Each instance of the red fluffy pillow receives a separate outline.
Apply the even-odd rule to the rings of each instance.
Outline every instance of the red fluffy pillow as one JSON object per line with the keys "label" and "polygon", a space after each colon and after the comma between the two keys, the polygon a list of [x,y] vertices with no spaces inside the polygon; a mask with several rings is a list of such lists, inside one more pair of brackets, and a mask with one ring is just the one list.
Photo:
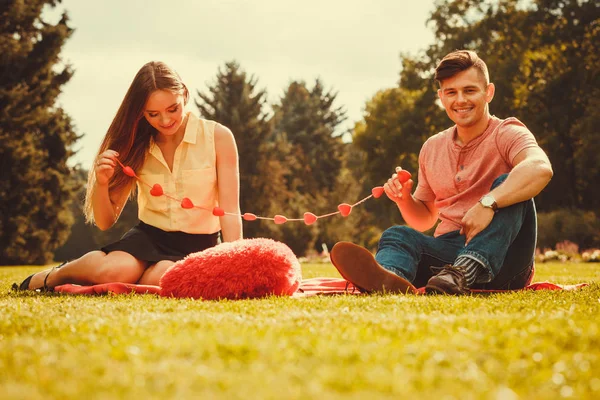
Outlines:
{"label": "red fluffy pillow", "polygon": [[161,295],[183,298],[191,298],[208,300],[225,298],[230,299],[258,298],[270,295],[293,295],[301,281],[301,268],[298,260],[290,248],[283,243],[264,238],[257,239],[246,239],[221,244],[198,253],[192,253],[169,268],[160,281]]}

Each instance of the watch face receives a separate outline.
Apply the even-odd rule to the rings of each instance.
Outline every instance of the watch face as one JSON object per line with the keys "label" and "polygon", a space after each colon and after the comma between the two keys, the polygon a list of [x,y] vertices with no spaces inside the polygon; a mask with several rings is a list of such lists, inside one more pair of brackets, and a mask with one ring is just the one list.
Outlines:
{"label": "watch face", "polygon": [[486,207],[492,207],[494,202],[494,199],[489,196],[485,195],[481,200],[482,205],[483,205]]}

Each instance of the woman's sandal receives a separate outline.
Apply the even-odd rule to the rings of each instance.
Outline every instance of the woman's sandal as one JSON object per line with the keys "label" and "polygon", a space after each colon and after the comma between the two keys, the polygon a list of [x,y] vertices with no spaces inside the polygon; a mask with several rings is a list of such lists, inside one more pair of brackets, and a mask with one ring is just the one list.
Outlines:
{"label": "woman's sandal", "polygon": [[47,282],[48,276],[54,271],[64,266],[67,262],[66,261],[61,264],[52,268],[46,275],[44,279],[43,287],[36,289],[29,289],[29,285],[32,278],[36,273],[29,276],[19,285],[13,282],[12,289],[15,291],[20,291],[33,290],[43,292],[48,292],[53,290],[47,287]]}
{"label": "woman's sandal", "polygon": [[24,291],[29,289],[29,285],[32,278],[35,274],[33,274],[29,276],[23,281],[22,281],[20,285],[17,285],[17,283],[13,283],[12,288],[13,291]]}

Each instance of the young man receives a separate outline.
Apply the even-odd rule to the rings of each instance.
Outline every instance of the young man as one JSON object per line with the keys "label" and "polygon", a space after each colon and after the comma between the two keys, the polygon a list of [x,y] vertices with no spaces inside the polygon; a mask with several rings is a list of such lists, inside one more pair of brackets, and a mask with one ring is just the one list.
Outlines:
{"label": "young man", "polygon": [[[537,228],[536,213],[533,198],[547,185],[553,174],[549,159],[524,124],[514,118],[502,120],[490,114],[488,105],[493,99],[495,88],[489,81],[487,66],[474,52],[461,50],[446,55],[436,68],[435,78],[439,85],[438,95],[454,126],[429,138],[422,147],[419,157],[418,186],[412,195],[413,181],[409,180],[402,184],[398,178],[399,166],[384,186],[386,196],[395,202],[408,226],[395,226],[383,232],[375,258],[367,249],[348,242],[337,243],[331,251],[331,260],[344,278],[368,292],[409,293],[424,285],[427,293],[466,294],[470,288],[485,289],[512,289],[525,287],[532,277]],[[433,238],[420,233],[433,227],[440,220]]]}

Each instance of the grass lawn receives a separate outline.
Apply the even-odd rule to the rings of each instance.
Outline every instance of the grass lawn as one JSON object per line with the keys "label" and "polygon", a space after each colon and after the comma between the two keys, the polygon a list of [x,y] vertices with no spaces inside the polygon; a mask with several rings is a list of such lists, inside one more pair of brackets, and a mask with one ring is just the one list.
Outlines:
{"label": "grass lawn", "polygon": [[[153,295],[128,295],[95,297],[11,292],[9,287],[40,267],[0,267],[0,399],[72,398],[271,399],[366,399],[375,398],[478,399],[547,399],[551,398],[600,399],[600,264],[538,264],[536,280],[563,283],[591,282],[589,287],[574,292],[558,291],[519,292],[481,296],[452,297],[440,296],[323,296],[301,299],[281,298],[235,301],[200,301],[161,298]],[[303,266],[303,277],[339,276],[330,264],[307,264]]]}

